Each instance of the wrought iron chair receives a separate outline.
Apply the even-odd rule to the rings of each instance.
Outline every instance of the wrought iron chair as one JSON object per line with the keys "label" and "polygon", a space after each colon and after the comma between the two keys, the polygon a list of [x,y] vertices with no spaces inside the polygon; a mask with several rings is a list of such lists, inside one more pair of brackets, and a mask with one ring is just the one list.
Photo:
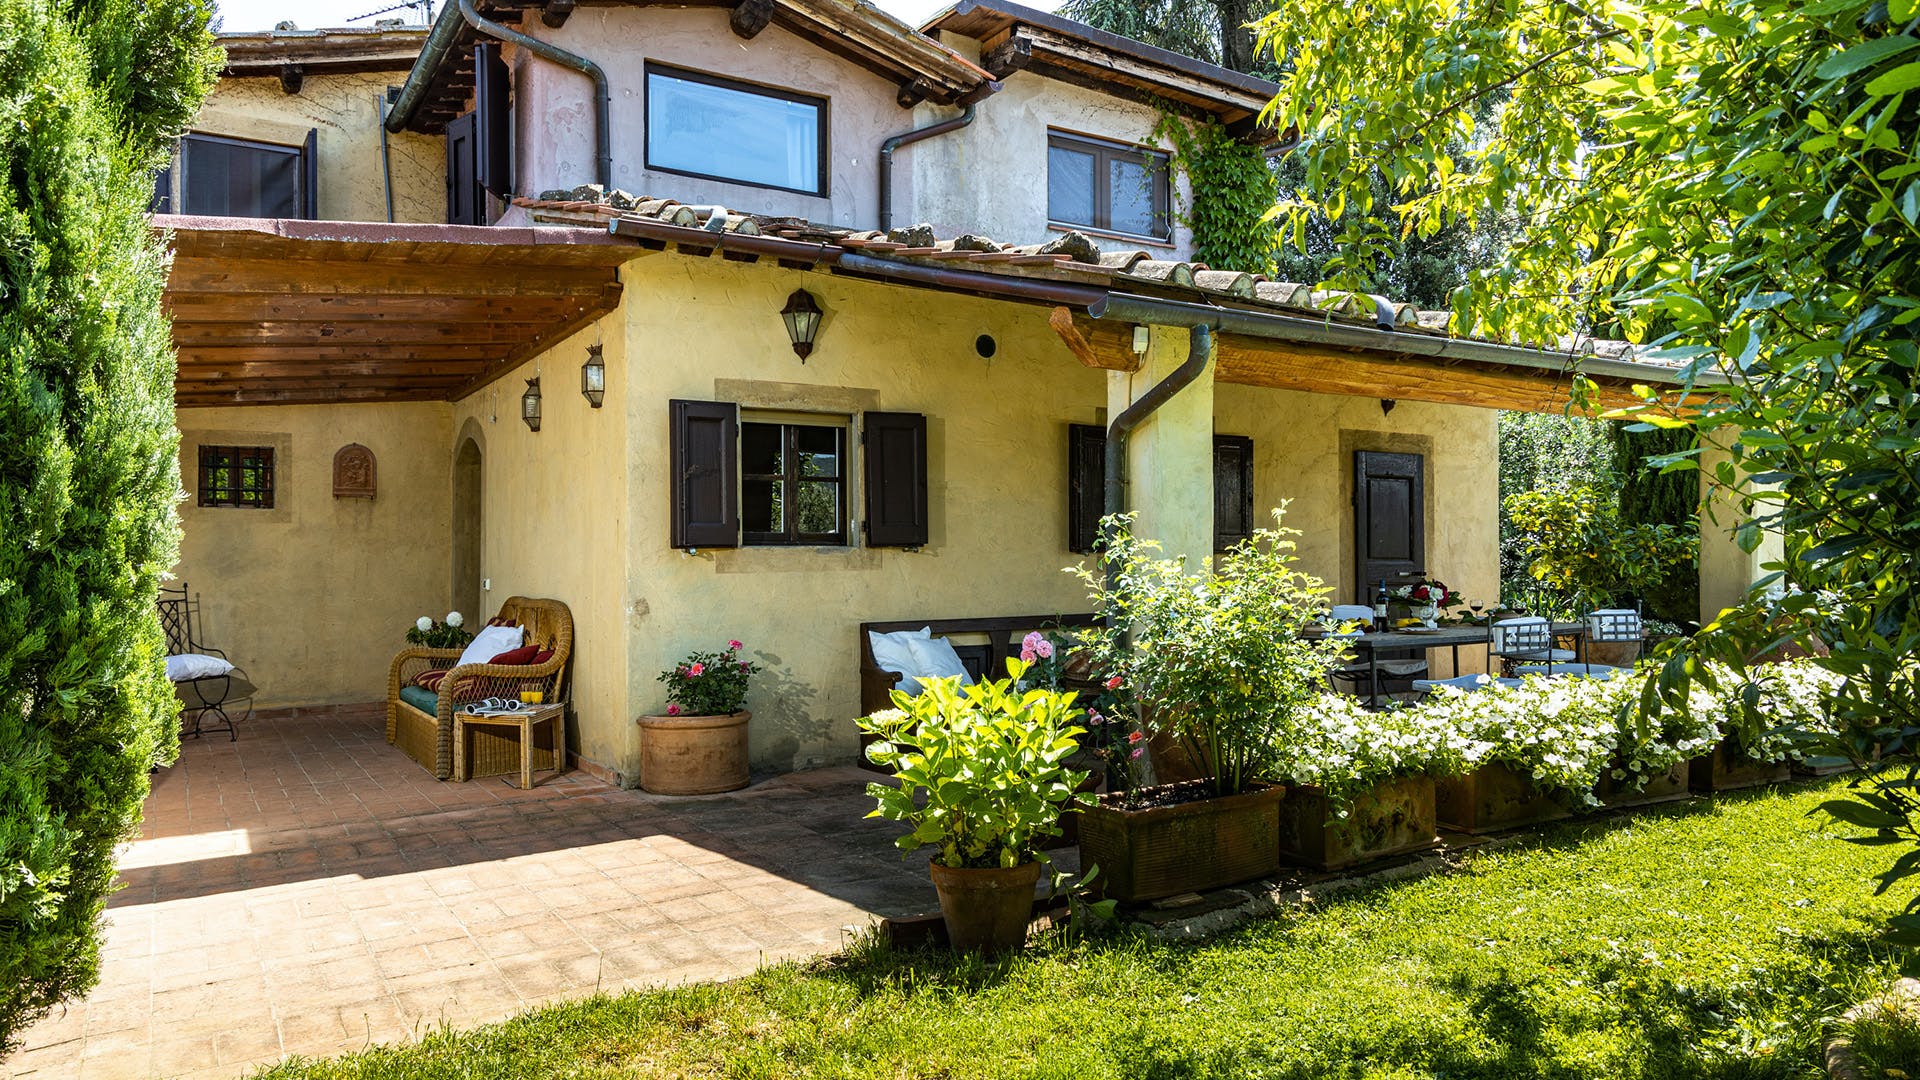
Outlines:
{"label": "wrought iron chair", "polygon": [[[1413,658],[1401,658],[1409,655],[1407,650],[1388,651],[1377,661],[1378,677],[1384,691],[1388,691],[1388,683],[1404,684],[1411,680],[1425,679],[1429,672],[1423,649]],[[1329,677],[1337,690],[1339,682],[1349,684],[1356,695],[1366,695],[1373,672],[1366,661],[1354,661],[1332,672]],[[1361,605],[1334,605],[1328,615],[1336,624],[1357,621],[1371,624],[1373,613],[1372,608]]]}
{"label": "wrought iron chair", "polygon": [[1555,647],[1552,625],[1547,618],[1536,616],[1525,616],[1501,620],[1491,625],[1490,654],[1501,659],[1507,675],[1518,674],[1521,665],[1536,669],[1528,673],[1554,674],[1557,669],[1563,670],[1578,658],[1573,651]]}
{"label": "wrought iron chair", "polygon": [[200,737],[208,714],[216,716],[228,732],[231,741],[237,740],[236,722],[226,709],[246,705],[241,722],[251,717],[254,688],[245,672],[231,663],[224,652],[204,644],[199,638],[200,600],[189,594],[184,581],[177,589],[161,588],[157,604],[161,624],[167,638],[167,672],[182,702],[182,737]]}

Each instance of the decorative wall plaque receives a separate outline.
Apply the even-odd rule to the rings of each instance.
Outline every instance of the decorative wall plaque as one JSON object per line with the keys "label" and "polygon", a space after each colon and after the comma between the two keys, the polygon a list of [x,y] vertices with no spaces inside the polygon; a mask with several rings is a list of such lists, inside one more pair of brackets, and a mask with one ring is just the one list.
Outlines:
{"label": "decorative wall plaque", "polygon": [[371,449],[356,443],[343,446],[336,454],[333,461],[333,493],[336,498],[360,498],[373,499],[376,495],[376,461]]}

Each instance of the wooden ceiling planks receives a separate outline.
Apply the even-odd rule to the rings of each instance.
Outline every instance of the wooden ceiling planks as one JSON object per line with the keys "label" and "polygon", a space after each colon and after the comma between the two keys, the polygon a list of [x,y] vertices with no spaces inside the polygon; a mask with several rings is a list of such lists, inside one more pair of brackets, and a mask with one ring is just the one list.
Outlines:
{"label": "wooden ceiling planks", "polygon": [[615,308],[621,295],[617,268],[642,252],[591,229],[496,229],[426,225],[162,218],[175,252],[165,298],[179,361],[175,403],[181,407],[369,401],[457,400]]}

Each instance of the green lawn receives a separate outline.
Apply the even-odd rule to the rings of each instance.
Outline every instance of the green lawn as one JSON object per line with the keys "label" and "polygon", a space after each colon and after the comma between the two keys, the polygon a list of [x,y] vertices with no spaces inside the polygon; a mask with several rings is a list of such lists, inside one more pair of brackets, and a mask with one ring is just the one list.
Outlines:
{"label": "green lawn", "polygon": [[278,1078],[619,1077],[1170,1078],[1814,1077],[1823,1020],[1884,987],[1895,965],[1870,941],[1875,919],[1897,908],[1897,898],[1872,899],[1870,880],[1887,851],[1842,843],[1812,810],[1834,781],[1566,825],[1516,848],[1476,856],[1463,872],[1346,894],[1315,909],[1259,922],[1198,945],[1163,945],[1128,937],[1046,945],[1004,965],[871,950],[831,963],[777,968],[738,982],[563,1005],[475,1031],[434,1033],[420,1044],[325,1061],[288,1063],[263,1075]]}

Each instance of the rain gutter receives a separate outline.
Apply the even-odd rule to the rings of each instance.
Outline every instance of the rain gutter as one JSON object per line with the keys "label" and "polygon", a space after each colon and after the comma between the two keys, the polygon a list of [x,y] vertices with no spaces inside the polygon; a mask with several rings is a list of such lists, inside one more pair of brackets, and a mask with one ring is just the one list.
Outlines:
{"label": "rain gutter", "polygon": [[[587,76],[595,86],[595,180],[603,189],[612,190],[612,167],[609,81],[601,67],[589,59],[485,18],[476,10],[473,0],[458,0],[455,7],[463,23],[481,34],[521,47],[539,57]],[[403,130],[424,98],[432,72],[437,70],[457,40],[460,25],[443,11],[387,120],[385,129],[396,133]]]}
{"label": "rain gutter", "polygon": [[[1545,370],[1565,374],[1580,373],[1638,382],[1679,384],[1685,381],[1681,369],[1666,370],[1645,364],[1569,352],[1381,329],[1376,326],[1264,312],[1256,312],[1111,292],[1087,307],[1088,317],[1126,323],[1194,327],[1204,325],[1219,333],[1271,340],[1374,351],[1388,351],[1417,356]],[[1703,385],[1726,385],[1727,378],[1716,372],[1701,372],[1694,381]]]}

